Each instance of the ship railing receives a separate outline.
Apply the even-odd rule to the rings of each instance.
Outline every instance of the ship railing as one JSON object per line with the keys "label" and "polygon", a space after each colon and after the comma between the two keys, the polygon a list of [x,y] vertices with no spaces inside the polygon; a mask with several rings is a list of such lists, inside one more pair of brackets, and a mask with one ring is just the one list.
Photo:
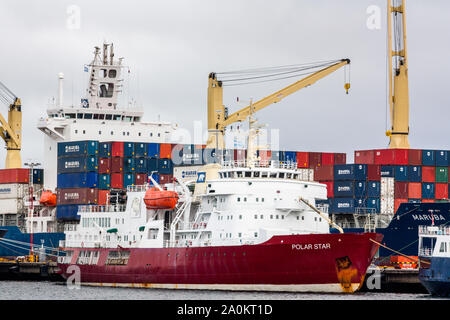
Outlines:
{"label": "ship railing", "polygon": [[64,231],[77,231],[77,226],[79,225],[75,224],[65,224],[64,227]]}
{"label": "ship railing", "polygon": [[432,248],[424,247],[423,248],[419,248],[418,254],[420,255],[418,256],[425,257],[431,257],[433,252],[433,249]]}
{"label": "ship railing", "polygon": [[207,223],[205,222],[188,222],[190,223],[179,222],[178,225],[178,231],[183,230],[191,230],[204,229],[207,227]]}
{"label": "ship railing", "polygon": [[[297,162],[288,161],[268,160],[254,160],[256,161],[251,161],[252,166],[256,168],[267,168],[269,167],[281,169],[291,169],[289,170],[297,169]],[[223,161],[222,166],[225,168],[234,168],[249,167],[250,163],[245,160],[230,160],[226,161]]]}
{"label": "ship railing", "polygon": [[418,227],[419,233],[419,235],[450,235],[450,226],[438,225],[440,226],[426,226],[422,225]]}
{"label": "ship railing", "polygon": [[105,212],[125,212],[126,208],[126,205],[80,205],[77,212],[84,213]]}
{"label": "ship railing", "polygon": [[357,207],[355,211],[356,214],[376,214],[376,210],[375,208],[361,207]]}
{"label": "ship railing", "polygon": [[164,248],[183,247],[189,247],[193,246],[198,247],[204,247],[211,246],[211,241],[208,240],[199,242],[195,240],[182,239],[184,240],[178,240],[174,241],[166,240],[163,244]]}
{"label": "ship railing", "polygon": [[145,192],[147,190],[148,186],[147,184],[143,185],[128,185],[127,188],[127,192]]}

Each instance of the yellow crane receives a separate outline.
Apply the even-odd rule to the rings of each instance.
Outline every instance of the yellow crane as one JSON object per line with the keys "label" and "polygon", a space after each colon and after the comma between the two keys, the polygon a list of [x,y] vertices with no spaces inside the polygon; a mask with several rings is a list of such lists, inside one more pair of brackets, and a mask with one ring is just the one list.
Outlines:
{"label": "yellow crane", "polygon": [[[224,150],[225,146],[224,140],[225,128],[233,123],[246,120],[250,113],[258,111],[272,104],[280,101],[291,94],[314,83],[340,68],[351,63],[349,59],[343,59],[326,64],[327,66],[288,86],[236,112],[230,115],[227,114],[227,109],[223,103],[223,81],[218,80],[216,73],[210,73],[209,77],[208,94],[208,138],[206,148]],[[350,83],[345,83],[345,87],[347,94],[350,87]]]}
{"label": "yellow crane", "polygon": [[5,141],[7,153],[6,158],[5,168],[21,168],[22,164],[20,150],[21,152],[21,139],[22,123],[21,100],[10,90],[2,83],[0,81],[0,100],[9,106],[8,115],[8,121],[6,121],[0,113],[0,136]]}
{"label": "yellow crane", "polygon": [[389,61],[388,65],[389,71],[389,95],[388,97],[390,109],[391,129],[386,132],[386,135],[390,137],[389,148],[393,148],[410,149],[408,137],[409,133],[409,106],[408,71],[406,41],[405,2],[405,0],[401,0],[401,5],[399,0],[388,0],[387,8],[388,34],[388,53]]}

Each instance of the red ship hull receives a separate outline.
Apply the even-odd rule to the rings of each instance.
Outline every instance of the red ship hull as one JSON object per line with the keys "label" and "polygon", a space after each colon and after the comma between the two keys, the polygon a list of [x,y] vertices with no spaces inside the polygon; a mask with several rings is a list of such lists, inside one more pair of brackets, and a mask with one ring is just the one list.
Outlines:
{"label": "red ship hull", "polygon": [[[363,234],[322,234],[275,236],[263,243],[254,245],[172,248],[132,248],[128,249],[72,248],[64,248],[75,252],[70,263],[58,265],[64,278],[69,279],[76,268],[68,268],[72,265],[79,266],[80,283],[88,285],[199,289],[248,290],[314,292],[355,292],[361,287],[367,270],[379,246],[370,239],[381,242],[383,235],[374,233]],[[106,265],[109,251],[119,251],[130,251],[127,265]],[[96,265],[82,264],[76,264],[79,251],[97,251],[101,254]]]}

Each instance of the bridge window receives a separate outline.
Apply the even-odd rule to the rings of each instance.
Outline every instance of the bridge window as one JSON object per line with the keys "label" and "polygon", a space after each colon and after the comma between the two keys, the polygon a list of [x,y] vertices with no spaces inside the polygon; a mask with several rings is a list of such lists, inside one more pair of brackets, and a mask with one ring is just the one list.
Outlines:
{"label": "bridge window", "polygon": [[119,115],[114,115],[113,120],[121,120],[121,116]]}
{"label": "bridge window", "polygon": [[447,251],[447,243],[445,242],[441,242],[441,244],[439,252],[442,253],[446,253]]}
{"label": "bridge window", "polygon": [[112,115],[111,114],[107,114],[106,116],[105,114],[105,120],[112,120]]}
{"label": "bridge window", "polygon": [[109,75],[108,73],[109,78],[115,78],[117,74],[117,71],[113,69],[112,69],[110,70],[109,71]]}
{"label": "bridge window", "polygon": [[250,171],[246,171],[245,173],[245,177],[251,177],[251,173],[253,172]]}
{"label": "bridge window", "polygon": [[283,179],[285,176],[286,175],[282,172],[279,173],[279,178]]}

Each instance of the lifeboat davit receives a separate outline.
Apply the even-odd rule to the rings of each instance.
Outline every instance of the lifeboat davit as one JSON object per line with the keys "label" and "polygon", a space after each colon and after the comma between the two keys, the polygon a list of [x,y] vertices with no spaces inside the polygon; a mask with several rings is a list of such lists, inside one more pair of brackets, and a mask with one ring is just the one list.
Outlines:
{"label": "lifeboat davit", "polygon": [[177,192],[173,191],[164,190],[160,190],[156,187],[152,187],[147,190],[143,200],[145,204],[147,209],[174,209],[178,201],[179,197]]}
{"label": "lifeboat davit", "polygon": [[43,191],[42,193],[39,201],[40,203],[41,204],[45,206],[56,206],[56,194],[55,194],[50,191]]}

